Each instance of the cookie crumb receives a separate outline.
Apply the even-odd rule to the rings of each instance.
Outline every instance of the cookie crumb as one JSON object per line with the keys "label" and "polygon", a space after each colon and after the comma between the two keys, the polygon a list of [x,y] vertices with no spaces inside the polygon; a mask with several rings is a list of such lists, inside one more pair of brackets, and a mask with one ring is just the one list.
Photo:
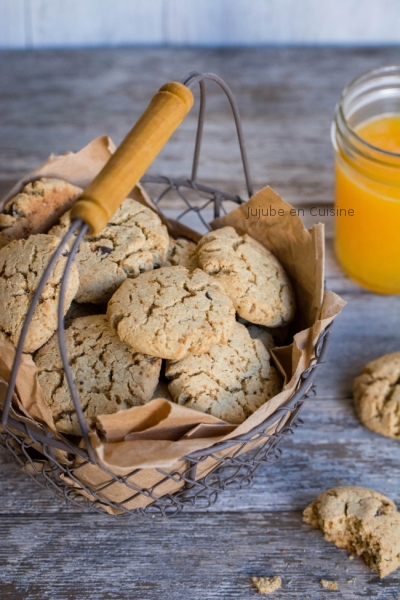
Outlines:
{"label": "cookie crumb", "polygon": [[350,554],[352,555],[349,555],[348,559],[350,560],[354,560],[354,555]]}
{"label": "cookie crumb", "polygon": [[277,576],[271,577],[252,577],[252,583],[260,593],[266,595],[271,593],[282,587],[281,586],[282,582],[281,577]]}
{"label": "cookie crumb", "polygon": [[325,579],[321,579],[320,582],[321,586],[326,589],[333,591],[339,590],[338,589],[338,585],[336,581],[330,581]]}
{"label": "cookie crumb", "polygon": [[281,554],[285,554],[286,551],[285,550],[281,550]]}

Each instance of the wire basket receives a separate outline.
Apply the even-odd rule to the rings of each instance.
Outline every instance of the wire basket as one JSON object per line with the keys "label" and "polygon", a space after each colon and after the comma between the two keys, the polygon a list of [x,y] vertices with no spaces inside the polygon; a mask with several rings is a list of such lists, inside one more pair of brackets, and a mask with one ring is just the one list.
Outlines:
{"label": "wire basket", "polygon": [[[255,471],[262,463],[276,460],[281,452],[278,446],[282,439],[293,432],[295,426],[300,422],[297,417],[304,400],[314,392],[313,382],[318,368],[324,361],[331,324],[321,334],[314,348],[314,355],[307,369],[301,374],[292,397],[269,417],[249,432],[215,444],[209,448],[181,457],[181,467],[170,472],[156,467],[157,477],[155,482],[145,486],[135,483],[143,470],[135,469],[123,476],[116,475],[98,462],[88,437],[84,436],[85,446],[66,439],[61,440],[9,414],[18,366],[18,348],[7,396],[2,413],[1,444],[23,470],[40,485],[52,491],[58,498],[76,506],[85,507],[103,513],[169,516],[178,513],[187,505],[199,508],[207,508],[216,501],[219,492],[228,488],[239,489],[250,485]],[[248,196],[253,194],[238,108],[232,93],[226,84],[217,75],[192,72],[181,82],[190,87],[199,82],[200,90],[200,106],[194,155],[190,179],[174,179],[163,176],[144,176],[141,181],[153,191],[161,187],[161,191],[155,192],[154,202],[161,214],[168,218],[171,194],[180,200],[182,209],[175,216],[180,223],[189,218],[192,226],[194,217],[198,219],[199,227],[203,232],[210,229],[208,225],[209,216],[217,217],[245,201],[239,197],[197,182],[197,174],[203,130],[206,99],[205,79],[213,80],[220,85],[228,97],[235,121]],[[95,488],[82,482],[81,471],[93,464],[103,472],[103,482]],[[107,490],[114,485],[123,485],[129,492],[122,502],[107,499]],[[79,398],[72,382],[70,391],[78,417],[80,413]],[[60,450],[72,459],[68,464],[58,459]],[[145,499],[145,506],[131,508],[137,498]],[[173,484],[177,491],[170,493],[163,493],[166,484]],[[67,376],[68,359],[64,351],[62,358]],[[202,468],[206,475],[199,478]],[[73,249],[69,255],[73,261]]]}

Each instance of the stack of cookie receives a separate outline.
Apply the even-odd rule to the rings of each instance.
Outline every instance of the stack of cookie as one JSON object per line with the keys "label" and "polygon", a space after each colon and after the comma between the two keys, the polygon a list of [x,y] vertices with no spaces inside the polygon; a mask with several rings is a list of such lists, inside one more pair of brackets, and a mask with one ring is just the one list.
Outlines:
{"label": "stack of cookie", "polygon": [[[266,248],[247,235],[240,235],[230,226],[206,234],[197,244],[184,238],[172,239],[156,212],[128,197],[100,234],[84,238],[71,271],[64,307],[67,351],[83,411],[90,425],[94,424],[97,415],[111,413],[147,403],[168,380],[168,399],[188,407],[211,414],[230,423],[239,424],[282,389],[281,376],[270,363],[269,349],[276,344],[275,330],[280,337],[295,313],[293,292],[283,267]],[[0,342],[9,346],[17,343],[29,302],[47,263],[70,224],[69,208],[81,190],[63,181],[42,179],[26,186],[20,194],[8,202],[0,219],[0,298],[6,308],[0,318]],[[24,350],[33,354],[45,399],[52,410],[57,429],[65,434],[80,435],[80,429],[63,372],[56,333],[59,288],[68,248],[56,265],[35,312]]]}

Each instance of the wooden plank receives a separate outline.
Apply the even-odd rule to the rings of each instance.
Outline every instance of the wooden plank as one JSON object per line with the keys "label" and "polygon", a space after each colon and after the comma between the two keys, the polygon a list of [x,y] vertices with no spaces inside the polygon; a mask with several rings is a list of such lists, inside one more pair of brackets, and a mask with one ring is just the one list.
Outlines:
{"label": "wooden plank", "polygon": [[[175,49],[110,49],[78,51],[39,51],[27,54],[4,54],[0,66],[0,93],[2,117],[0,124],[0,180],[14,180],[47,158],[50,152],[58,153],[78,149],[97,136],[107,132],[118,143],[144,109],[155,90],[167,80],[181,77],[194,68],[216,72],[224,77],[235,93],[242,114],[252,176],[256,190],[268,183],[291,203],[331,202],[333,197],[333,153],[330,142],[329,132],[334,106],[344,85],[357,74],[366,69],[397,61],[397,50],[393,48],[359,50],[319,49],[317,62],[314,49],[269,48],[230,51]],[[233,124],[228,103],[215,84],[210,84],[204,147],[199,173],[201,180],[244,194],[243,177]],[[152,167],[151,171],[176,176],[189,176],[196,126],[196,116],[194,111],[183,124]]]}
{"label": "wooden plank", "polygon": [[215,1],[211,0],[167,0],[167,41],[172,44],[238,46],[271,43],[293,44],[300,43],[397,43],[400,38],[400,15],[396,0],[366,0],[361,3],[357,0],[326,0],[322,2],[315,0],[304,0],[300,3],[295,0],[226,0]]}
{"label": "wooden plank", "polygon": [[320,532],[303,523],[300,511],[276,514],[270,513],[203,515],[188,515],[166,521],[143,522],[139,520],[117,521],[97,516],[42,515],[38,517],[15,515],[11,523],[8,518],[0,518],[2,599],[31,600],[35,598],[49,598],[83,600],[105,600],[131,598],[181,600],[189,597],[193,600],[208,600],[224,598],[244,600],[261,597],[251,585],[251,576],[282,576],[282,588],[273,594],[276,599],[320,599],[329,594],[320,587],[320,578],[336,580],[339,586],[337,597],[350,600],[370,597],[381,600],[396,599],[400,582],[400,575],[395,573],[381,581],[359,558],[349,561],[347,552],[339,549],[324,540]]}
{"label": "wooden plank", "polygon": [[217,2],[210,0],[204,0],[200,3],[193,0],[166,0],[166,41],[171,44],[184,44],[205,46],[210,45],[245,45],[265,42],[272,38],[269,17],[271,10],[270,3],[263,0],[237,0],[233,3],[229,0],[221,0]]}
{"label": "wooden plank", "polygon": [[348,303],[336,321],[332,333],[332,341],[323,375],[318,379],[319,393],[325,397],[349,398],[351,394],[352,379],[359,373],[362,366],[371,360],[387,353],[397,351],[399,347],[398,333],[400,329],[400,296],[387,296],[375,294],[362,293],[360,294],[343,294],[342,296]]}
{"label": "wooden plank", "polygon": [[26,18],[24,0],[0,0],[0,49],[13,48],[26,48],[26,33],[25,29],[26,23]]}
{"label": "wooden plank", "polygon": [[163,0],[153,0],[149,3],[145,0],[136,0],[132,2],[125,0],[72,0],[66,2],[61,0],[29,0],[31,9],[33,46],[38,48],[104,45],[109,46],[125,44],[160,44],[163,40]]}
{"label": "wooden plank", "polygon": [[[6,7],[0,13],[5,33],[3,47],[26,47],[30,29],[34,47],[60,47],[127,44],[181,44],[221,46],[230,45],[241,46],[276,43],[292,44],[305,43],[399,43],[400,17],[397,0],[326,0],[322,3],[317,0],[304,0],[300,3],[296,0],[220,0],[216,2],[212,0],[153,0],[149,2],[137,0],[133,3],[128,0],[71,0],[67,3],[62,0],[2,0],[1,4]],[[15,26],[15,9],[18,13],[24,12],[25,5],[26,32]]]}

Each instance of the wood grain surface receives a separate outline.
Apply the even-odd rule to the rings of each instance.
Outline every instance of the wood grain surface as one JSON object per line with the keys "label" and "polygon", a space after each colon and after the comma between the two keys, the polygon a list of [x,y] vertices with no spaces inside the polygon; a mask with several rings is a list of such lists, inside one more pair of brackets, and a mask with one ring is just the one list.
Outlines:
{"label": "wood grain surface", "polygon": [[[358,559],[349,560],[347,553],[324,541],[321,534],[302,522],[301,511],[321,490],[341,484],[363,485],[381,491],[400,504],[400,443],[366,431],[355,416],[351,396],[352,379],[367,360],[400,348],[400,296],[372,295],[344,277],[333,253],[333,222],[323,218],[327,232],[326,286],[343,295],[348,303],[335,325],[326,366],[317,379],[318,395],[306,403],[301,414],[304,423],[283,445],[280,461],[262,466],[255,476],[253,488],[224,492],[208,512],[189,510],[174,519],[119,519],[82,512],[57,504],[52,495],[21,473],[6,453],[0,453],[0,597],[9,600],[102,600],[117,599],[159,600],[259,598],[250,581],[252,575],[281,575],[284,584],[270,598],[294,600],[319,600],[328,596],[347,599],[366,598],[397,600],[400,596],[400,571],[381,580]],[[179,78],[192,69],[213,71],[224,77],[234,91],[242,113],[252,174],[257,189],[269,182],[285,199],[305,209],[305,221],[311,225],[310,206],[331,205],[333,197],[332,155],[329,132],[333,109],[343,86],[359,72],[398,60],[397,49],[335,49],[331,48],[226,50],[148,49],[0,52],[0,193],[6,192],[20,175],[35,167],[51,153],[78,149],[98,135],[107,133],[118,143],[142,111],[153,93],[167,80]],[[211,85],[201,174],[203,181],[245,195],[234,131],[226,100]],[[152,168],[152,172],[188,177],[196,122],[193,111]],[[320,578],[338,581],[339,591],[330,593],[319,585]]]}
{"label": "wood grain surface", "polygon": [[0,0],[0,48],[21,48],[109,46],[125,44],[184,44],[198,46],[223,46],[232,45],[247,46],[263,44],[334,43],[383,44],[398,43],[400,39],[400,13],[397,0],[178,0]]}

